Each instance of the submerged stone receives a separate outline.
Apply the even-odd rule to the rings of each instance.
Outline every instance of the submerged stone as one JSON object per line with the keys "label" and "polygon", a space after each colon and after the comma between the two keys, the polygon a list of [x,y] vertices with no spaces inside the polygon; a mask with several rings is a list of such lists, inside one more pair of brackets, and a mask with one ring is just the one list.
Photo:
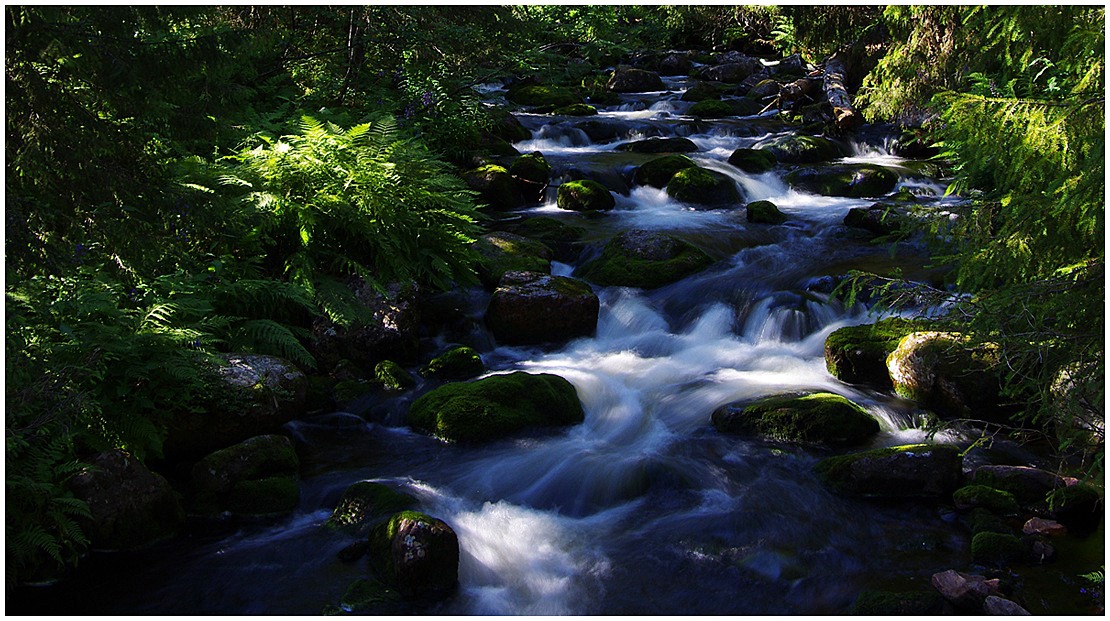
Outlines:
{"label": "submerged stone", "polygon": [[626,151],[636,153],[686,153],[699,151],[697,145],[692,141],[687,138],[676,137],[674,138],[650,138],[642,140],[624,143],[615,148],[620,151]]}
{"label": "submerged stone", "polygon": [[761,224],[781,224],[787,220],[786,215],[782,213],[774,203],[770,201],[763,200],[750,203],[746,206],[746,217],[749,222]]}

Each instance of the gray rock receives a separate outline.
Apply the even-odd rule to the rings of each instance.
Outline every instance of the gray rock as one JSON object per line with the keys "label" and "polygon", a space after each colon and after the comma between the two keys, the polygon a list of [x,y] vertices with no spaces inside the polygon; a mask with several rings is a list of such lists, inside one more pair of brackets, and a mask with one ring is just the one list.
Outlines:
{"label": "gray rock", "polygon": [[659,91],[666,87],[657,73],[625,66],[618,66],[607,84],[607,89],[612,92],[623,93]]}
{"label": "gray rock", "polygon": [[995,595],[990,595],[985,598],[983,606],[984,613],[990,615],[1031,615],[1031,613],[1012,601]]}
{"label": "gray rock", "polygon": [[985,599],[990,596],[996,596],[1000,594],[999,587],[1000,581],[996,579],[987,579],[982,576],[967,574],[953,570],[947,570],[933,575],[930,582],[944,598],[963,611],[981,613]]}
{"label": "gray rock", "polygon": [[563,341],[592,334],[596,329],[600,306],[598,298],[587,283],[576,279],[533,272],[507,272],[491,297],[486,314],[486,322],[499,343],[532,344]]}

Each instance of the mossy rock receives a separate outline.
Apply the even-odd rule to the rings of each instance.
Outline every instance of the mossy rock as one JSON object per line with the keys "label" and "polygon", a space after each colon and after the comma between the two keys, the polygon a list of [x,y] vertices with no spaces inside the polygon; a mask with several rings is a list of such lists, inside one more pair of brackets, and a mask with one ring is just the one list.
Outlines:
{"label": "mossy rock", "polygon": [[781,212],[773,202],[764,200],[750,203],[746,206],[746,213],[747,221],[754,223],[765,224],[781,224],[787,220],[786,215]]}
{"label": "mossy rock", "polygon": [[944,606],[943,597],[935,591],[919,592],[898,592],[871,590],[867,590],[860,593],[855,600],[851,609],[851,615],[874,616],[900,616],[911,615],[915,616],[938,615],[942,613]]}
{"label": "mossy rock", "polygon": [[726,175],[699,167],[691,167],[680,170],[674,174],[667,185],[667,193],[676,200],[686,203],[712,207],[720,207],[739,204],[743,200],[741,194],[734,181]]}
{"label": "mossy rock", "polygon": [[581,241],[586,232],[584,228],[567,223],[555,218],[540,216],[525,219],[513,226],[513,232],[523,236],[544,242],[558,242],[571,243]]}
{"label": "mossy rock", "polygon": [[885,167],[867,164],[843,165],[818,168],[805,168],[792,171],[783,178],[792,187],[816,194],[827,196],[861,198],[882,196],[893,191],[898,181],[898,175]]}
{"label": "mossy rock", "polygon": [[442,386],[422,396],[413,403],[406,419],[409,425],[448,441],[469,442],[482,442],[498,439],[530,428],[577,424],[584,420],[584,412],[573,384],[556,375],[515,372],[507,375],[497,375],[467,383],[453,383]]}
{"label": "mossy rock", "polygon": [[639,230],[623,232],[605,245],[599,258],[582,265],[578,274],[582,277],[601,286],[620,286],[653,289],[679,280],[704,269],[713,263],[712,258],[695,246],[668,235]]}
{"label": "mossy rock", "polygon": [[427,377],[455,380],[472,378],[485,372],[485,366],[480,356],[474,349],[464,346],[459,346],[451,349],[441,355],[434,358],[421,369],[421,374]]}
{"label": "mossy rock", "polygon": [[378,519],[416,506],[416,500],[407,494],[399,492],[385,484],[369,481],[359,481],[348,487],[343,494],[325,525],[335,529],[356,529],[370,525]]}
{"label": "mossy rock", "polygon": [[663,138],[656,137],[619,144],[615,150],[637,153],[687,153],[699,151],[697,145],[689,139],[681,137]]}
{"label": "mossy rock", "polygon": [[777,161],[773,153],[762,149],[740,148],[734,151],[727,160],[730,164],[746,172],[754,174],[758,174],[767,172],[773,169]]}
{"label": "mossy rock", "polygon": [[519,142],[531,139],[532,135],[531,131],[524,127],[514,115],[503,107],[492,107],[487,109],[493,123],[493,127],[490,133],[495,137],[507,142]]}
{"label": "mossy rock", "polygon": [[778,441],[816,443],[841,446],[861,444],[880,431],[879,423],[859,406],[842,396],[830,393],[813,393],[802,395],[781,395],[759,400],[753,403],[723,406],[713,412],[712,421],[715,427],[722,432],[733,434],[754,434]]}
{"label": "mossy rock", "polygon": [[299,484],[296,477],[286,475],[236,482],[224,499],[224,508],[232,514],[254,516],[259,517],[286,514],[296,509],[300,498]]}
{"label": "mossy rock", "polygon": [[1004,519],[985,508],[975,508],[966,516],[966,523],[973,534],[977,534],[983,532],[988,532],[1013,535],[1014,530]]}
{"label": "mossy rock", "polygon": [[953,495],[953,501],[958,510],[966,510],[980,507],[1001,515],[1016,515],[1021,510],[1013,494],[986,486],[973,484],[958,489]]}
{"label": "mossy rock", "polygon": [[676,172],[687,168],[696,167],[696,163],[688,156],[677,154],[672,154],[648,161],[636,169],[633,180],[636,185],[647,185],[658,188],[664,188]]}
{"label": "mossy rock", "polygon": [[384,584],[406,598],[422,598],[437,599],[447,596],[457,587],[460,550],[457,536],[451,527],[441,520],[417,511],[401,511],[373,529],[369,536],[371,563]]}
{"label": "mossy rock", "polygon": [[732,115],[732,107],[729,103],[718,100],[707,99],[699,102],[690,107],[688,113],[692,116],[700,118],[709,118],[713,119],[725,117]]}
{"label": "mossy rock", "polygon": [[750,97],[744,96],[726,100],[726,103],[730,106],[731,116],[751,116],[759,114],[762,111],[764,106],[758,101]]}
{"label": "mossy rock", "polygon": [[666,87],[658,74],[654,72],[623,66],[617,66],[607,84],[607,90],[618,93],[662,91]]}
{"label": "mossy rock", "polygon": [[887,358],[887,368],[896,393],[904,398],[915,400],[943,417],[954,418],[973,418],[1007,424],[1013,409],[1002,403],[999,348],[990,344],[974,345],[965,337],[957,333],[935,332],[914,332],[902,338],[898,346]]}
{"label": "mossy rock", "polygon": [[493,164],[488,164],[465,172],[463,177],[469,188],[478,192],[480,201],[485,203],[496,210],[510,210],[524,205],[524,199],[518,183],[504,166]]}
{"label": "mossy rock", "polygon": [[770,152],[780,163],[801,164],[823,162],[843,157],[847,153],[835,143],[823,137],[799,135],[788,135],[759,143],[756,147]]}
{"label": "mossy rock", "polygon": [[560,116],[592,116],[598,114],[597,109],[591,105],[583,103],[560,107],[553,110],[552,114]]}
{"label": "mossy rock", "polygon": [[555,86],[543,85],[528,85],[510,89],[506,97],[511,102],[527,106],[551,106],[557,108],[582,103],[581,98],[569,89]]}
{"label": "mossy rock", "polygon": [[521,155],[514,160],[509,169],[511,175],[517,183],[521,196],[528,202],[534,203],[542,201],[551,176],[551,167],[547,162],[541,152],[536,151],[529,154]]}
{"label": "mossy rock", "polygon": [[550,273],[552,259],[554,254],[551,248],[541,242],[508,232],[494,232],[482,236],[473,244],[479,258],[475,267],[480,280],[488,289],[494,288],[505,274],[512,271],[525,271]]}
{"label": "mossy rock", "polygon": [[374,371],[375,377],[385,389],[393,391],[402,391],[407,390],[415,386],[417,382],[408,371],[404,369],[401,365],[391,360],[385,360],[376,365]]}
{"label": "mossy rock", "polygon": [[919,444],[878,449],[829,458],[818,463],[815,468],[818,478],[834,491],[842,495],[878,498],[947,498],[962,482],[962,458],[956,446]]}
{"label": "mossy rock", "polygon": [[559,186],[557,194],[557,204],[559,208],[574,211],[606,211],[615,207],[615,199],[605,186],[595,181],[585,179],[565,182]]}
{"label": "mossy rock", "polygon": [[215,515],[225,512],[242,516],[267,516],[287,513],[295,509],[299,501],[299,485],[297,479],[299,460],[288,438],[276,434],[251,438],[237,445],[212,453],[193,466],[191,474],[193,493],[192,513],[203,515]]}
{"label": "mossy rock", "polygon": [[403,601],[402,595],[379,581],[374,579],[360,578],[350,584],[341,599],[337,607],[324,609],[324,614],[343,614],[347,613],[362,614],[389,614],[401,611],[396,608],[396,604]]}
{"label": "mossy rock", "polygon": [[988,565],[1000,566],[1011,562],[1028,560],[1031,554],[1031,548],[1017,536],[992,532],[981,532],[974,535],[971,542],[972,562]]}
{"label": "mossy rock", "polygon": [[1050,497],[1050,507],[1057,520],[1070,530],[1080,534],[1084,534],[1095,529],[1103,520],[1104,505],[1102,496],[1096,487],[1086,483],[1079,483],[1056,490]]}
{"label": "mossy rock", "polygon": [[688,87],[681,97],[681,100],[691,102],[699,102],[719,99],[730,88],[726,84],[703,81],[699,81]]}
{"label": "mossy rock", "polygon": [[878,203],[866,208],[851,208],[842,222],[846,226],[865,230],[876,236],[888,236],[902,233],[906,223],[905,217],[900,209],[894,205],[883,203]]}
{"label": "mossy rock", "polygon": [[869,324],[841,328],[831,333],[825,342],[824,353],[826,367],[831,375],[844,382],[855,384],[864,384],[881,389],[893,388],[887,368],[886,359],[897,347],[903,336],[922,328],[923,323],[900,318],[888,318]]}
{"label": "mossy rock", "polygon": [[535,344],[564,342],[570,339],[592,335],[596,330],[601,303],[587,282],[577,279],[534,272],[507,272],[491,297],[486,312],[485,320],[498,343]]}

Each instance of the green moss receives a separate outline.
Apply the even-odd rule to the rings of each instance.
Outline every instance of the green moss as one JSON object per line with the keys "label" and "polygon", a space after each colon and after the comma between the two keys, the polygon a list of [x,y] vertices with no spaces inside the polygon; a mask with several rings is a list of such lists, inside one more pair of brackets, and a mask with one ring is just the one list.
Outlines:
{"label": "green moss", "polygon": [[697,103],[690,107],[688,113],[692,116],[700,118],[720,118],[732,115],[732,106],[725,102],[717,100],[706,99]]}
{"label": "green moss", "polygon": [[771,152],[761,149],[740,148],[735,150],[729,157],[728,162],[732,165],[746,172],[757,174],[767,172],[773,169],[777,161],[775,157]]}
{"label": "green moss", "polygon": [[591,116],[597,114],[597,110],[594,106],[582,103],[578,103],[567,106],[560,107],[553,110],[553,114],[563,116]]}
{"label": "green moss", "polygon": [[746,214],[748,222],[767,224],[780,224],[786,221],[787,217],[777,207],[773,202],[764,200],[762,201],[756,201],[747,205],[746,210]]}
{"label": "green moss", "polygon": [[679,246],[678,250],[671,258],[659,259],[644,258],[628,252],[615,240],[608,243],[599,258],[584,265],[580,271],[580,276],[601,286],[621,286],[653,289],[679,280],[704,269],[713,263],[712,259],[703,251],[692,245],[671,237]]}
{"label": "green moss", "polygon": [[676,200],[687,203],[709,206],[719,206],[732,205],[741,202],[741,196],[734,181],[726,175],[698,167],[691,167],[680,170],[674,174],[667,185],[667,193]]}
{"label": "green moss", "polygon": [[584,420],[584,412],[573,385],[557,375],[517,372],[506,375],[498,375],[467,383],[453,383],[442,386],[422,396],[413,403],[407,417],[408,425],[449,441],[472,442],[486,441],[502,437],[530,427],[574,424]]}
{"label": "green moss", "polygon": [[962,476],[960,468],[962,461],[958,447],[949,445],[916,444],[877,449],[828,458],[815,465],[815,473],[823,483],[838,493],[853,496],[892,497],[932,497],[949,494],[957,487]]}
{"label": "green moss", "polygon": [[485,371],[485,367],[479,354],[470,347],[458,346],[433,359],[421,369],[422,376],[431,377],[437,377],[447,379],[466,379],[479,375]]}
{"label": "green moss", "polygon": [[678,154],[673,154],[651,160],[638,167],[634,176],[634,183],[641,185],[647,185],[659,188],[665,187],[675,173],[686,168],[695,167],[695,162],[687,156]]}
{"label": "green moss", "polygon": [[1022,540],[1013,535],[990,532],[981,532],[973,536],[971,544],[972,561],[978,563],[992,565],[1000,565],[1028,558],[1030,554],[1030,550]]}
{"label": "green moss", "polygon": [[568,224],[558,219],[547,217],[533,217],[522,221],[512,229],[519,234],[547,242],[576,242],[581,240],[585,234],[584,228]]}
{"label": "green moss", "polygon": [[327,527],[338,528],[358,527],[383,516],[410,508],[416,505],[415,499],[384,484],[368,481],[359,481],[347,488],[326,523]]}
{"label": "green moss", "polygon": [[227,510],[235,514],[261,516],[288,513],[296,508],[301,495],[297,478],[289,476],[279,476],[260,479],[239,481],[233,486],[223,502]]}
{"label": "green moss", "polygon": [[1002,534],[1013,534],[1014,531],[1006,521],[997,515],[982,507],[971,510],[966,519],[966,523],[973,534],[977,534],[983,532],[990,532]]}
{"label": "green moss", "polygon": [[612,209],[615,205],[615,199],[605,186],[592,180],[567,181],[558,187],[557,204],[559,208],[575,211],[599,211]]}
{"label": "green moss", "polygon": [[681,100],[691,102],[700,102],[708,100],[718,99],[728,90],[726,86],[700,81],[687,88],[681,97]]}
{"label": "green moss", "polygon": [[615,150],[639,153],[686,153],[698,151],[698,147],[694,142],[687,138],[680,137],[662,138],[653,138],[625,143],[617,146]]}
{"label": "green moss", "polygon": [[771,152],[779,162],[796,164],[801,163],[812,163],[832,160],[844,155],[842,149],[828,139],[815,136],[791,135],[775,139],[761,145],[760,148]]}
{"label": "green moss", "polygon": [[1007,515],[1013,515],[1019,512],[1019,506],[1013,494],[982,485],[968,485],[954,492],[953,501],[958,508],[980,507],[996,513]]}
{"label": "green moss", "polygon": [[728,407],[714,411],[713,422],[720,430],[731,433],[753,433],[779,441],[804,442],[818,442],[830,444],[858,444],[878,432],[880,428],[877,422],[859,406],[842,396],[831,393],[815,393],[801,396],[793,395],[770,397],[747,405],[742,408]]}
{"label": "green moss", "polygon": [[900,341],[905,335],[924,328],[923,322],[897,318],[889,318],[870,324],[840,328],[826,338],[824,353],[826,366],[830,374],[845,382],[870,384],[882,388],[890,388],[892,384],[887,370],[886,357],[897,348]]}
{"label": "green moss", "polygon": [[192,472],[193,485],[199,490],[209,491],[218,495],[225,493],[238,481],[262,478],[278,475],[295,475],[299,468],[299,460],[289,440],[283,436],[273,435],[266,435],[251,438],[233,446],[213,452],[195,465]]}
{"label": "green moss", "polygon": [[943,600],[937,592],[908,592],[873,591],[869,590],[860,593],[854,602],[851,611],[851,615],[874,616],[899,616],[910,615],[919,616],[940,614],[943,608]]}
{"label": "green moss", "polygon": [[388,390],[401,391],[406,390],[415,386],[416,382],[412,375],[397,363],[390,360],[385,360],[376,365],[374,371],[376,379]]}
{"label": "green moss", "polygon": [[361,613],[372,612],[380,605],[398,602],[402,600],[402,596],[379,581],[372,579],[358,579],[351,583],[342,597],[338,606],[339,612],[354,613]]}
{"label": "green moss", "polygon": [[489,164],[467,171],[464,176],[470,188],[479,192],[479,199],[496,209],[512,209],[523,204],[523,199],[517,182],[505,167],[494,164]]}
{"label": "green moss", "polygon": [[857,198],[882,196],[894,190],[898,180],[898,175],[886,168],[868,164],[858,165],[836,166],[818,169],[799,169],[787,174],[784,180],[793,187],[820,195]]}
{"label": "green moss", "polygon": [[513,176],[537,184],[546,185],[550,179],[551,167],[541,153],[537,151],[532,153],[519,156],[511,165],[508,172]]}
{"label": "green moss", "polygon": [[508,100],[518,104],[529,106],[544,106],[563,107],[581,103],[581,98],[569,90],[561,87],[542,85],[530,85],[510,89],[507,95]]}
{"label": "green moss", "polygon": [[550,273],[550,262],[553,256],[551,248],[541,242],[510,233],[497,232],[482,236],[475,242],[474,247],[478,254],[479,260],[475,267],[481,281],[488,287],[495,287],[507,271],[529,271]]}

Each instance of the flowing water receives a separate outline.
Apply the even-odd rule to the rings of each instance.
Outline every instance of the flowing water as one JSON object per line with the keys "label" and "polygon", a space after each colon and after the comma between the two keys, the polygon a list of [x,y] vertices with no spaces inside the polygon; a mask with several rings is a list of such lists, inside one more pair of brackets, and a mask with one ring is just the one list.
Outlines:
{"label": "flowing water", "polygon": [[[596,335],[553,348],[495,347],[480,325],[467,337],[495,373],[519,370],[560,374],[575,385],[587,416],[579,426],[476,446],[448,445],[409,430],[400,423],[413,395],[290,424],[304,463],[301,508],[279,522],[243,525],[234,533],[196,534],[144,553],[93,558],[68,595],[37,603],[40,611],[59,609],[99,614],[318,614],[366,571],[364,563],[343,564],[335,555],[350,539],[321,526],[346,486],[364,479],[393,483],[417,497],[424,511],[449,523],[458,534],[461,547],[460,588],[449,600],[405,610],[425,614],[844,614],[861,589],[896,583],[925,589],[931,574],[966,562],[968,536],[952,516],[930,505],[872,503],[833,496],[818,482],[811,469],[828,451],[721,435],[709,423],[713,409],[734,401],[796,390],[828,390],[861,403],[883,428],[871,447],[926,441],[911,403],[839,382],[825,371],[823,341],[835,328],[874,321],[865,307],[846,308],[829,297],[831,278],[854,268],[901,268],[909,277],[926,277],[923,254],[907,244],[896,257],[840,223],[849,209],[874,201],[816,196],[787,188],[779,170],[761,175],[745,174],[725,162],[732,151],[786,131],[771,115],[707,123],[684,116],[683,78],[671,78],[668,92],[636,94],[588,119],[521,114],[534,138],[516,145],[521,152],[541,151],[554,168],[557,183],[573,172],[619,184],[635,166],[656,156],[615,151],[618,143],[648,136],[686,136],[698,144],[697,163],[732,177],[749,200],[771,199],[790,219],[781,226],[751,225],[742,208],[694,210],[647,186],[616,195],[616,210],[596,218],[557,209],[553,187],[546,202],[522,213],[555,217],[585,228],[596,246],[624,229],[663,231],[696,243],[719,261],[702,273],[657,290],[596,288],[602,306]],[[877,141],[854,145],[851,160],[881,163],[902,174],[902,186],[930,200],[943,201],[943,184],[918,174]],[[619,138],[595,145],[578,126],[587,119],[619,126]],[[475,291],[469,305],[479,319],[488,294]],[[555,263],[555,274],[573,274],[579,263]]]}

